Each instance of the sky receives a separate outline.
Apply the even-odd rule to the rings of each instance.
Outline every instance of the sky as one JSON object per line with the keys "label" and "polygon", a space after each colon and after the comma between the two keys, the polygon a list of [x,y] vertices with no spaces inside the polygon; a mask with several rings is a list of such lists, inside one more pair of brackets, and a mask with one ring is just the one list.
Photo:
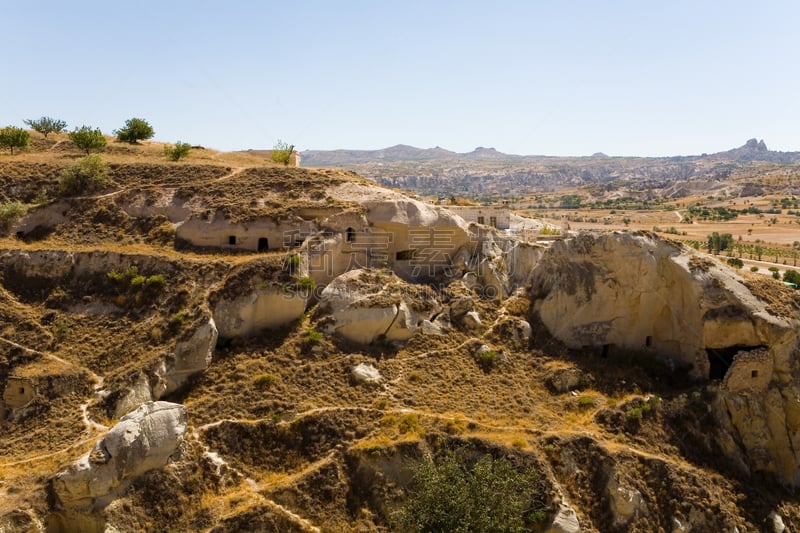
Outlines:
{"label": "sky", "polygon": [[110,134],[131,117],[145,118],[155,129],[155,141],[174,142],[178,140],[222,150],[270,148],[280,139],[300,149],[375,149],[401,144],[466,152],[480,146],[518,154],[567,155],[685,155],[726,150],[757,136],[772,150],[800,151],[800,1],[741,0],[550,0],[488,1],[344,0],[275,2],[271,1],[138,0],[134,2],[41,0],[9,2],[0,10],[0,43],[4,52],[0,97],[0,125],[24,126],[23,120],[45,115],[66,120],[69,129],[86,124]]}

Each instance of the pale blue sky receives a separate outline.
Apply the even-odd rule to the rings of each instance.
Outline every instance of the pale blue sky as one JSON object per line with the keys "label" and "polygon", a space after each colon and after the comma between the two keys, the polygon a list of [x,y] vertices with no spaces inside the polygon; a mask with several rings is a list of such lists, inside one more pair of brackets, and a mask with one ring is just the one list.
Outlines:
{"label": "pale blue sky", "polygon": [[587,155],[600,150],[610,155],[668,155],[713,152],[741,145],[750,137],[763,138],[771,149],[800,151],[800,1],[782,1],[616,1],[334,1],[249,1],[9,1],[0,12],[0,47],[4,52],[3,80],[0,84],[0,125],[22,125],[22,119],[48,115],[63,118],[71,127],[88,124],[109,133],[131,117],[145,117],[154,127],[157,141],[181,140],[225,150],[271,147],[278,138],[293,143],[300,149],[374,149],[401,143],[424,147],[440,146],[462,152],[480,145],[518,154]]}

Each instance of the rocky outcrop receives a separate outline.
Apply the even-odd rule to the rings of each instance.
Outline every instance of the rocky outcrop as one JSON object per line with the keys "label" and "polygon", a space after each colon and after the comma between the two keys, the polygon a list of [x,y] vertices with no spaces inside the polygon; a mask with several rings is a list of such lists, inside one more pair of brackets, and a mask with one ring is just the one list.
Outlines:
{"label": "rocky outcrop", "polygon": [[56,475],[52,482],[54,493],[61,508],[68,511],[89,513],[102,508],[125,491],[133,480],[148,471],[164,467],[181,442],[187,426],[187,411],[182,405],[165,402],[149,402],[123,417],[91,451],[65,470]]}
{"label": "rocky outcrop", "polygon": [[334,333],[354,342],[368,344],[377,340],[396,341],[405,341],[415,334],[425,320],[431,320],[442,308],[432,292],[425,287],[408,284],[389,271],[366,270],[361,269],[348,272],[336,278],[321,292],[320,309],[330,314],[327,329],[327,333]]}
{"label": "rocky outcrop", "polygon": [[559,508],[551,524],[548,528],[545,533],[578,533],[580,530],[580,526],[579,521],[575,512],[570,506],[562,503]]}
{"label": "rocky outcrop", "polygon": [[675,243],[647,234],[628,233],[598,236],[587,234],[556,243],[541,259],[531,274],[534,309],[550,333],[572,348],[598,346],[605,356],[619,349],[662,357],[677,365],[688,366],[695,379],[722,379],[712,408],[718,423],[715,439],[726,455],[748,472],[769,472],[788,485],[800,486],[800,402],[797,320],[774,317],[743,283],[740,277],[714,260]]}
{"label": "rocky outcrop", "polygon": [[573,239],[556,242],[538,263],[531,275],[535,310],[549,331],[569,347],[604,346],[634,350],[645,350],[668,357],[677,363],[692,367],[695,377],[708,377],[712,367],[706,350],[782,345],[794,337],[790,324],[769,314],[763,303],[750,293],[735,273],[713,260],[695,253],[687,247],[646,234],[623,233],[599,236],[583,234]]}
{"label": "rocky outcrop", "polygon": [[172,351],[165,359],[161,360],[151,372],[141,372],[131,387],[116,404],[116,416],[121,416],[146,402],[158,400],[165,394],[173,392],[179,388],[193,375],[206,370],[211,362],[218,335],[217,327],[213,318],[208,318],[202,322],[188,339],[176,343]]}
{"label": "rocky outcrop", "polygon": [[207,318],[187,340],[177,342],[171,356],[166,360],[165,385],[165,393],[170,393],[178,388],[193,374],[204,371],[211,362],[213,352],[218,336],[218,331],[213,318]]}
{"label": "rocky outcrop", "polygon": [[308,291],[294,290],[289,290],[276,286],[269,285],[262,287],[257,287],[244,294],[228,298],[223,296],[215,305],[213,311],[214,319],[219,329],[220,337],[231,338],[249,336],[265,329],[273,329],[285,326],[296,320],[304,311],[310,295]]}

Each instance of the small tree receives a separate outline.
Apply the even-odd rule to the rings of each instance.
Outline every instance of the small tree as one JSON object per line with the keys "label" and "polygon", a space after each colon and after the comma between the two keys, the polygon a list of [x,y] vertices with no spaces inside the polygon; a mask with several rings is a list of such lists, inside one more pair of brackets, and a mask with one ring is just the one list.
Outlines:
{"label": "small tree", "polygon": [[105,137],[99,128],[93,129],[88,126],[82,126],[79,128],[75,128],[69,135],[70,140],[80,149],[84,150],[88,156],[91,149],[101,149],[106,146],[106,141]]}
{"label": "small tree", "polygon": [[0,147],[6,147],[10,148],[12,156],[14,152],[14,148],[23,148],[28,146],[30,141],[30,134],[24,129],[12,126],[7,126],[7,127],[0,129]]}
{"label": "small tree", "polygon": [[93,154],[85,157],[78,161],[62,173],[59,184],[61,194],[65,196],[75,196],[90,193],[98,189],[105,183],[108,173],[107,165],[98,154]]}
{"label": "small tree", "polygon": [[291,154],[294,150],[294,145],[290,145],[284,142],[285,141],[278,140],[275,144],[272,151],[271,158],[275,163],[286,165],[289,163]]}
{"label": "small tree", "polygon": [[137,144],[139,140],[144,140],[152,138],[154,134],[154,131],[152,127],[146,120],[138,118],[132,118],[127,120],[124,127],[118,130],[114,130],[113,133],[117,136],[117,140],[121,142],[127,142],[131,144]]}
{"label": "small tree", "polygon": [[164,151],[165,157],[172,161],[178,161],[179,159],[188,155],[191,149],[191,145],[188,143],[184,143],[179,141],[174,145],[164,145]]}
{"label": "small tree", "polygon": [[44,116],[38,119],[28,119],[24,120],[24,123],[47,138],[49,133],[61,133],[66,127],[66,122],[62,120]]}

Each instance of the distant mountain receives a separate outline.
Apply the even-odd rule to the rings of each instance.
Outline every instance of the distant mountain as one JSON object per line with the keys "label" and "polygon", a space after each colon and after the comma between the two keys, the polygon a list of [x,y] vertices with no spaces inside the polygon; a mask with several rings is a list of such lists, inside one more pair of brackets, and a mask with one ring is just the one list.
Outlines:
{"label": "distant mountain", "polygon": [[770,151],[767,147],[763,139],[759,141],[755,137],[747,141],[743,146],[726,151],[713,154],[714,157],[727,159],[744,162],[745,161],[759,161],[777,163],[793,163],[800,162],[800,152],[790,152]]}
{"label": "distant mountain", "polygon": [[635,157],[610,157],[600,151],[587,157],[567,157],[507,154],[492,148],[478,147],[468,153],[459,153],[439,147],[425,149],[402,144],[378,150],[353,150],[343,149],[326,151],[322,150],[308,150],[301,153],[303,166],[339,166],[346,167],[357,165],[380,163],[449,161],[466,163],[472,161],[489,161],[519,163],[547,160],[558,162],[588,161],[592,159],[611,159],[640,160],[671,162],[682,161],[697,157],[720,160],[745,162],[756,161],[779,163],[789,163],[800,162],[800,152],[782,152],[769,150],[764,141],[753,138],[740,147],[725,151],[699,156]]}
{"label": "distant mountain", "polygon": [[410,161],[426,161],[450,159],[460,154],[438,147],[427,149],[422,149],[407,145],[399,144],[391,147],[377,150],[351,150],[343,149],[327,151],[315,150],[308,150],[301,153],[302,162],[306,166],[343,166],[364,163]]}
{"label": "distant mountain", "polygon": [[505,154],[493,148],[479,147],[468,153],[459,153],[439,147],[424,149],[402,144],[378,150],[310,150],[302,152],[302,165],[310,167],[340,167],[352,170],[385,186],[415,191],[422,194],[465,194],[475,196],[521,194],[557,190],[564,187],[598,186],[604,188],[621,186],[629,190],[656,191],[673,196],[698,187],[720,187],[732,176],[753,167],[766,164],[800,164],[800,152],[781,152],[769,150],[765,142],[754,138],[739,147],[717,153],[687,156],[653,157],[619,157],[597,152],[590,156],[568,157]]}

